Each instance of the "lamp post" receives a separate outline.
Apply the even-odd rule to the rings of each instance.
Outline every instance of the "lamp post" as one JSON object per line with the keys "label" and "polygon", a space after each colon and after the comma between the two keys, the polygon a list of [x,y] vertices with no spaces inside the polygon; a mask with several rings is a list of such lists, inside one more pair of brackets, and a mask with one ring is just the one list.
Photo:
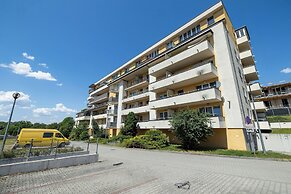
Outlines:
{"label": "lamp post", "polygon": [[266,151],[262,135],[259,123],[257,114],[255,106],[254,99],[251,93],[251,85],[253,84],[249,83],[248,85],[250,93],[251,100],[254,110],[255,122],[256,120],[257,128],[259,133],[262,149],[264,154],[266,154]]}
{"label": "lamp post", "polygon": [[7,124],[5,132],[3,139],[1,150],[1,155],[3,152],[4,148],[8,133],[9,126],[11,121],[15,105],[16,101],[20,96],[20,93],[16,92],[18,93],[13,93],[13,95],[12,95],[14,99],[14,100],[11,112],[8,123]]}

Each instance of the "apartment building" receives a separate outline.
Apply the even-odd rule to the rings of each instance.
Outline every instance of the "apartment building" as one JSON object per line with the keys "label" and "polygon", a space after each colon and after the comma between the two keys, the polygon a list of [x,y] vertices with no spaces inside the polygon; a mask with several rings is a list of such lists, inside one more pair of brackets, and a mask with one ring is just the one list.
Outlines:
{"label": "apartment building", "polygon": [[169,136],[171,142],[177,141],[171,130],[169,121],[175,112],[185,109],[196,109],[200,111],[207,112],[211,115],[210,124],[214,131],[214,135],[202,146],[244,150],[249,149],[251,132],[247,129],[254,129],[254,122],[246,124],[246,118],[253,118],[252,107],[250,103],[250,96],[260,94],[261,90],[257,84],[252,84],[249,89],[248,84],[258,79],[258,75],[250,44],[250,39],[246,26],[235,30],[222,2],[219,2],[158,42],[92,85],[90,85],[88,101],[88,108],[79,114],[76,119],[77,124],[84,121],[88,122],[91,128],[93,119],[101,126],[107,129],[111,136],[117,135],[128,113],[133,112],[138,116],[139,134],[143,134],[148,129],[159,129]]}
{"label": "apartment building", "polygon": [[277,115],[291,115],[291,82],[276,84],[262,87],[263,94],[256,97],[256,101],[257,101],[264,104],[267,108],[267,114],[268,116]]}

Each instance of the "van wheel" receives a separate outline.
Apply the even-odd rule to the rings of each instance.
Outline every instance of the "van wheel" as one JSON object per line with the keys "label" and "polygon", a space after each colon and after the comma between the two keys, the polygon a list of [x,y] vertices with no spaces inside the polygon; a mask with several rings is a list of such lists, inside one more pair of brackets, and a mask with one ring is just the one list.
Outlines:
{"label": "van wheel", "polygon": [[61,144],[60,143],[58,147],[61,148],[65,147],[65,143],[63,141]]}
{"label": "van wheel", "polygon": [[26,144],[25,143],[24,148],[30,148],[30,144]]}

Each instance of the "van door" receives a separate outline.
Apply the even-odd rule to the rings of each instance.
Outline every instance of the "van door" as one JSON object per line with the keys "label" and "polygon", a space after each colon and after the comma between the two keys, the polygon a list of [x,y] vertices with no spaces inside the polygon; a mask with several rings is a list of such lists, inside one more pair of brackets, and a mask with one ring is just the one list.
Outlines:
{"label": "van door", "polygon": [[64,138],[62,134],[57,132],[55,134],[55,138],[58,143],[59,146],[63,141],[64,143]]}
{"label": "van door", "polygon": [[52,142],[53,136],[53,132],[44,132],[43,135],[41,146],[50,146]]}

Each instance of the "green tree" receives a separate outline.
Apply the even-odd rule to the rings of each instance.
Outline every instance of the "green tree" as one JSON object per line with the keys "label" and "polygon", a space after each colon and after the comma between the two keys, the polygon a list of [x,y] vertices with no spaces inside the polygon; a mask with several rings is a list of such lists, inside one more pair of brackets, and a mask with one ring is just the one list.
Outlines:
{"label": "green tree", "polygon": [[122,135],[131,136],[136,136],[137,132],[137,123],[138,121],[135,114],[133,112],[129,112],[129,113],[126,118],[124,125],[121,129],[121,133]]}
{"label": "green tree", "polygon": [[49,129],[59,129],[59,124],[57,123],[50,123],[52,124],[48,124],[46,128]]}
{"label": "green tree", "polygon": [[210,136],[214,133],[209,125],[210,120],[207,114],[199,112],[200,111],[189,109],[186,110],[180,111],[175,114],[170,122],[172,126],[172,130],[181,141],[184,148],[188,149],[192,149],[196,147],[203,141],[207,140],[208,136]]}
{"label": "green tree", "polygon": [[59,125],[59,130],[64,136],[68,138],[70,135],[74,127],[75,122],[73,118],[71,117],[66,117]]}
{"label": "green tree", "polygon": [[80,136],[83,131],[86,131],[88,134],[88,130],[86,125],[82,124],[81,124],[77,127],[73,128],[70,134],[69,138],[72,140],[80,140]]}

